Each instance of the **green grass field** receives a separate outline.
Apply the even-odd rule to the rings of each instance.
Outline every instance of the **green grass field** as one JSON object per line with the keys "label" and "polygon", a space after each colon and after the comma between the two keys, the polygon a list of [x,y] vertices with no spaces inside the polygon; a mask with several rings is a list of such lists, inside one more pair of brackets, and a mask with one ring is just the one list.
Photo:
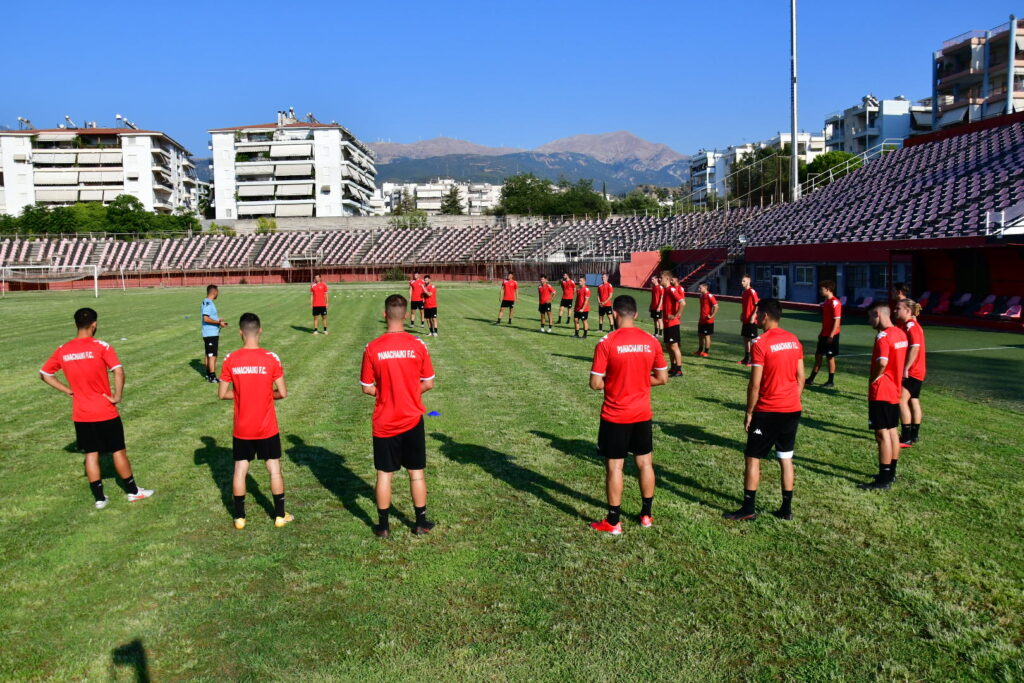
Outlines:
{"label": "green grass field", "polygon": [[[594,447],[600,395],[587,389],[590,356],[597,340],[537,333],[535,299],[525,296],[514,326],[493,327],[497,288],[440,283],[441,338],[427,340],[439,379],[425,403],[442,416],[427,418],[430,508],[439,528],[428,538],[415,538],[396,521],[390,541],[375,539],[369,398],[360,393],[356,378],[363,345],[382,330],[382,297],[405,286],[333,286],[330,337],[311,336],[307,290],[300,287],[224,287],[217,306],[231,323],[221,353],[239,346],[234,324],[242,311],[258,312],[265,326],[264,345],[283,358],[290,396],[278,405],[289,507],[297,522],[276,530],[268,516],[269,484],[262,466],[252,468],[248,529],[235,532],[230,515],[231,409],[200,376],[199,289],[152,291],[17,294],[0,301],[2,322],[0,529],[0,679],[409,680],[951,680],[1024,679],[1024,556],[1021,412],[1024,406],[1024,336],[944,328],[928,328],[929,364],[922,443],[904,454],[896,487],[880,495],[855,488],[876,472],[874,440],[866,428],[866,378],[872,334],[863,319],[846,319],[837,391],[809,390],[797,444],[794,522],[763,515],[751,523],[726,523],[719,517],[740,501],[746,370],[734,363],[742,354],[736,305],[724,304],[711,359],[685,358],[684,377],[654,390],[657,487],[652,530],[635,525],[640,496],[628,465],[622,537],[592,533],[585,524],[604,515],[603,470]],[[95,512],[75,448],[68,400],[39,381],[36,370],[56,346],[73,335],[72,312],[87,304],[100,311],[99,336],[115,345],[128,375],[122,410],[129,452],[140,485],[157,489],[154,499],[129,505],[114,483],[112,463],[105,459],[109,508]],[[767,512],[779,503],[777,466],[767,462],[758,507]],[[812,350],[818,324],[812,315],[791,313],[784,321]],[[402,474],[394,500],[401,519],[413,516]],[[693,304],[684,315],[683,353],[695,348]]]}

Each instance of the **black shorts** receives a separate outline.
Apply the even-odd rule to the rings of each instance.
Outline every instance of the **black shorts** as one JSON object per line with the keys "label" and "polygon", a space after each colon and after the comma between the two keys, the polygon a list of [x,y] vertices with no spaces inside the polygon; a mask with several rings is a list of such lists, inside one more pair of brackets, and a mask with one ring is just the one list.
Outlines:
{"label": "black shorts", "polygon": [[420,310],[424,308],[424,302],[421,300],[412,300],[411,303],[411,310]]}
{"label": "black shorts", "polygon": [[589,320],[589,311],[574,311],[574,318],[577,320]]}
{"label": "black shorts", "polygon": [[312,316],[327,316],[327,306],[312,306]]}
{"label": "black shorts", "polygon": [[515,300],[502,300],[501,304],[501,308],[513,308],[515,304]]}
{"label": "black shorts", "polygon": [[649,311],[651,319],[656,320],[662,319],[662,313],[660,310],[656,310],[650,309]]}
{"label": "black shorts", "polygon": [[424,308],[424,317],[427,319],[433,319],[437,318],[437,307],[430,307],[428,308]]}
{"label": "black shorts", "polygon": [[774,448],[776,457],[780,459],[788,459],[792,458],[801,411],[783,413],[777,412],[754,412],[748,432],[745,453],[745,457],[762,458],[768,458]]}
{"label": "black shorts", "polygon": [[123,426],[120,416],[109,420],[93,422],[74,422],[78,449],[86,453],[112,453],[125,449]]}
{"label": "black shorts", "polygon": [[664,343],[667,345],[680,343],[680,325],[666,325],[664,328]]}
{"label": "black shorts", "polygon": [[599,318],[607,315],[611,315],[612,311],[612,306],[599,306]]}
{"label": "black shorts", "polygon": [[219,336],[212,336],[210,337],[203,337],[204,351],[204,356],[212,356],[216,357],[218,355],[219,341]]}
{"label": "black shorts", "polygon": [[257,458],[261,460],[272,460],[281,458],[281,448],[280,433],[261,439],[241,439],[233,436],[233,456],[235,461],[251,461]]}
{"label": "black shorts", "polygon": [[890,403],[883,401],[869,401],[868,414],[868,425],[870,430],[893,429],[899,427],[900,419],[900,415],[899,404]]}
{"label": "black shorts", "polygon": [[538,306],[538,313],[550,313],[552,309],[551,303],[540,303]]}
{"label": "black shorts", "polygon": [[573,304],[573,298],[564,298],[560,300],[560,308],[572,308]]}
{"label": "black shorts", "polygon": [[710,336],[714,334],[714,322],[710,323],[699,323],[697,329],[698,335],[706,336]]}
{"label": "black shorts", "polygon": [[646,455],[652,452],[653,448],[652,431],[652,420],[625,424],[615,423],[602,419],[600,422],[598,438],[598,450],[605,459],[624,459],[627,454],[640,455]]}
{"label": "black shorts", "polygon": [[815,354],[819,356],[832,357],[837,357],[839,354],[839,341],[840,335],[836,334],[830,341],[829,337],[822,335],[819,336]]}
{"label": "black shorts", "polygon": [[758,337],[759,333],[759,329],[757,325],[753,323],[742,323],[741,330],[741,336],[745,339],[754,339]]}
{"label": "black shorts", "polygon": [[915,399],[919,399],[921,390],[923,385],[923,380],[910,377],[905,377],[902,382],[902,387],[909,392],[910,398]]}
{"label": "black shorts", "polygon": [[395,472],[403,467],[408,470],[425,470],[426,460],[424,420],[421,418],[417,425],[405,432],[391,437],[373,437],[374,465],[376,470],[386,472]]}

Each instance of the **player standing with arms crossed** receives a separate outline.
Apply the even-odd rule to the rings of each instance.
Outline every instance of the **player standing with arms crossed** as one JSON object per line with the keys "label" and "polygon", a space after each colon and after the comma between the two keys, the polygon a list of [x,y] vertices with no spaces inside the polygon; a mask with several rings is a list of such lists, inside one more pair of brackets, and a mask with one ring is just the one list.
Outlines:
{"label": "player standing with arms crossed", "polygon": [[428,533],[436,526],[426,518],[427,490],[424,475],[426,461],[423,394],[434,387],[434,373],[427,348],[422,340],[404,331],[403,321],[406,313],[406,299],[399,295],[391,295],[384,301],[387,332],[369,343],[364,351],[360,379],[363,393],[376,398],[372,421],[374,463],[377,473],[375,493],[379,521],[372,531],[377,537],[386,538],[390,535],[389,520],[393,473],[404,467],[409,475],[411,496],[416,517],[414,533],[421,536]]}
{"label": "player standing with arms crossed", "polygon": [[500,305],[497,319],[495,324],[500,325],[502,316],[504,309],[508,308],[508,324],[512,325],[514,307],[517,301],[518,295],[518,284],[515,280],[512,272],[509,272],[503,281],[500,286]]}
{"label": "player standing with arms crossed", "polygon": [[741,279],[741,285],[743,289],[741,300],[741,335],[744,340],[745,348],[744,357],[738,364],[749,365],[752,342],[758,335],[758,325],[756,319],[756,306],[759,300],[758,294],[751,285],[751,276],[745,273]]}
{"label": "player standing with arms crossed", "polygon": [[651,276],[651,298],[649,311],[650,316],[654,323],[654,331],[655,337],[663,333],[662,319],[662,300],[664,289],[658,276]]}
{"label": "player standing with arms crossed", "polygon": [[587,338],[589,330],[589,322],[590,300],[591,294],[589,289],[586,284],[585,277],[579,277],[576,289],[576,297],[574,307],[574,337],[579,337],[580,325],[581,320],[583,323],[583,339]]}
{"label": "player standing with arms crossed", "polygon": [[716,297],[710,293],[708,283],[703,281],[699,285],[700,309],[698,327],[698,348],[694,355],[707,358],[711,348],[711,339],[714,333],[714,322],[719,306]]}
{"label": "player standing with arms crossed", "polygon": [[324,330],[324,335],[328,334],[327,322],[328,288],[326,284],[321,281],[321,276],[317,273],[314,277],[314,281],[310,288],[311,294],[311,303],[313,322],[314,327],[313,334],[318,335],[318,316],[322,322]]}
{"label": "player standing with arms crossed", "polygon": [[[549,333],[552,331],[552,300],[555,290],[549,283],[546,276],[541,276],[538,288],[538,310],[540,318],[540,332]],[[547,328],[545,328],[545,315],[547,320]]]}
{"label": "player standing with arms crossed", "polygon": [[219,297],[219,288],[212,284],[207,286],[207,295],[201,304],[201,326],[207,370],[206,377],[211,384],[219,381],[216,375],[216,364],[218,352],[220,329],[227,326],[227,322],[220,318],[214,301]]}
{"label": "player standing with arms crossed", "polygon": [[411,310],[409,314],[410,325],[415,327],[415,312],[419,310],[420,320],[420,326],[424,328],[424,315],[423,311],[424,307],[423,296],[423,280],[419,272],[414,272],[413,280],[409,282],[410,289],[409,300],[411,303]]}
{"label": "player standing with arms crossed", "polygon": [[423,289],[424,315],[428,324],[428,336],[438,336],[437,307],[437,287],[433,284],[430,275],[425,275],[423,279]]}
{"label": "player standing with arms crossed", "polygon": [[565,315],[566,325],[573,317],[573,313],[576,285],[568,273],[564,273],[560,282],[561,294],[558,323],[561,324],[563,314]]}
{"label": "player standing with arms crossed", "polygon": [[602,282],[598,287],[599,311],[599,331],[603,331],[603,321],[607,318],[610,331],[614,329],[614,322],[612,314],[612,298],[614,289],[610,282],[607,274],[602,274]]}
{"label": "player standing with arms crossed", "polygon": [[903,331],[891,323],[889,304],[881,300],[871,306],[868,313],[869,324],[878,331],[873,348],[868,392],[869,408],[869,428],[874,431],[878,448],[879,474],[870,482],[858,486],[864,490],[889,489],[896,476],[895,468],[900,446],[898,431],[900,412],[900,399],[907,344],[907,338]]}
{"label": "player standing with arms crossed", "polygon": [[780,327],[782,310],[780,302],[774,299],[766,299],[758,302],[755,313],[759,327],[765,332],[753,341],[751,351],[751,373],[748,385],[744,428],[747,434],[745,453],[744,491],[743,505],[739,510],[722,515],[727,520],[752,520],[756,518],[755,501],[760,478],[760,460],[770,457],[773,447],[781,469],[782,505],[774,514],[781,519],[792,520],[792,500],[794,485],[794,468],[792,459],[802,406],[801,395],[804,385],[803,347],[796,336]]}
{"label": "player standing with arms crossed", "polygon": [[663,271],[661,278],[663,289],[662,309],[663,317],[664,342],[667,347],[671,360],[668,376],[673,377],[681,376],[682,353],[679,346],[680,342],[680,319],[685,306],[685,294],[678,284],[678,280],[668,271]]}
{"label": "player standing with arms crossed", "polygon": [[[116,406],[122,399],[125,376],[123,368],[113,348],[105,342],[95,339],[98,315],[92,308],[82,308],[75,312],[76,337],[57,348],[39,371],[43,382],[72,398],[72,418],[75,428],[78,448],[85,452],[84,469],[97,509],[104,509],[109,502],[104,493],[99,458],[101,452],[112,452],[115,470],[123,482],[129,503],[151,497],[155,491],[139,488],[135,483],[131,464],[127,457],[122,423]],[[61,383],[54,375],[62,370],[68,384]],[[114,373],[114,389],[111,393],[108,371]]]}
{"label": "player standing with arms crossed", "polygon": [[234,469],[232,484],[234,516],[234,527],[240,531],[246,527],[245,507],[246,481],[251,461],[255,458],[263,460],[269,475],[274,507],[274,525],[279,528],[293,521],[294,517],[285,511],[285,492],[281,466],[281,443],[274,402],[286,398],[287,394],[282,365],[276,354],[260,347],[262,331],[260,319],[255,313],[244,313],[239,319],[239,331],[243,347],[225,356],[218,393],[220,400],[233,400],[233,447]]}
{"label": "player standing with arms crossed", "polygon": [[617,328],[602,338],[595,348],[590,380],[591,389],[604,392],[598,438],[598,448],[605,460],[608,513],[602,521],[590,523],[593,529],[615,535],[622,534],[620,519],[624,461],[627,453],[633,453],[638,470],[642,501],[639,523],[644,528],[652,526],[652,506],[656,483],[652,460],[653,443],[650,387],[668,384],[667,369],[660,342],[653,336],[635,326],[637,315],[636,301],[629,295],[621,295],[614,300],[613,309]]}
{"label": "player standing with arms crossed", "polygon": [[807,379],[807,384],[812,385],[822,364],[823,358],[828,358],[829,379],[822,386],[826,388],[833,388],[836,369],[836,358],[839,353],[839,340],[841,324],[842,304],[834,294],[836,286],[834,282],[829,280],[825,280],[820,283],[819,292],[824,299],[821,305],[822,317],[822,328],[818,340],[812,373]]}
{"label": "player standing with arms crossed", "polygon": [[910,447],[918,441],[922,413],[920,394],[926,375],[926,348],[924,332],[917,318],[921,309],[920,305],[908,298],[900,299],[896,312],[897,323],[904,331],[907,337],[908,345],[903,376],[900,406],[903,433],[900,439],[900,448]]}

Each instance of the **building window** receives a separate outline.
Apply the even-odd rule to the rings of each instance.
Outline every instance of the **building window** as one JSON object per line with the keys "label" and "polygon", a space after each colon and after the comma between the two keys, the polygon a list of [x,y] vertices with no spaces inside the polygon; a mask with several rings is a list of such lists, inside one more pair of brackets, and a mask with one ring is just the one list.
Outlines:
{"label": "building window", "polygon": [[772,271],[770,266],[762,266],[760,265],[756,267],[755,280],[759,282],[769,282],[771,278]]}
{"label": "building window", "polygon": [[796,266],[794,274],[794,285],[797,286],[804,285],[802,286],[813,285],[815,282],[815,266]]}
{"label": "building window", "polygon": [[871,280],[870,285],[873,289],[880,290],[884,290],[888,288],[888,267],[885,265],[871,265],[870,270]]}
{"label": "building window", "polygon": [[232,210],[230,209],[226,209],[226,217],[228,218],[232,218]]}

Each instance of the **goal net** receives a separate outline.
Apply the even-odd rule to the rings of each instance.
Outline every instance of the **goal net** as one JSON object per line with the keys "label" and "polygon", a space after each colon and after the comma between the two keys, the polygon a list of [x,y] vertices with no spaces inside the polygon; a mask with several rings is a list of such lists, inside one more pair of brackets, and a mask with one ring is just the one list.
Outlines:
{"label": "goal net", "polygon": [[98,285],[99,267],[94,265],[66,266],[42,264],[38,265],[14,265],[0,266],[0,292],[6,292],[9,288],[8,283],[33,283],[40,284],[69,282],[92,278],[94,295],[98,297],[99,286]]}

